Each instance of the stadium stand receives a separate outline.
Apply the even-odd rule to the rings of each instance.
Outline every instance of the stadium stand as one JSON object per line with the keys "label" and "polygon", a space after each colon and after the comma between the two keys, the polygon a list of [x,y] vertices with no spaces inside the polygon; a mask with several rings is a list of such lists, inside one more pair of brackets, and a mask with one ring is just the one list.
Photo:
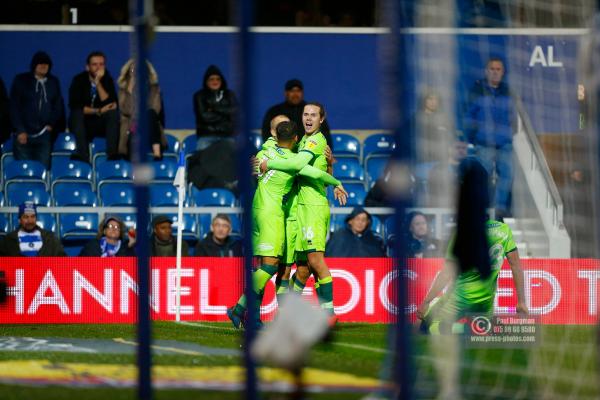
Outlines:
{"label": "stadium stand", "polygon": [[237,204],[237,200],[234,194],[230,191],[226,189],[198,189],[192,185],[191,194],[191,198],[195,206],[210,206],[233,207]]}
{"label": "stadium stand", "polygon": [[359,160],[354,158],[339,158],[336,163],[333,164],[333,175],[339,180],[346,182],[360,182],[364,184],[364,172],[363,168],[360,164]]}
{"label": "stadium stand", "polygon": [[105,181],[98,187],[98,195],[101,205],[106,206],[134,206],[134,188],[133,184],[126,182]]}
{"label": "stadium stand", "polygon": [[358,139],[352,135],[348,134],[332,134],[332,138],[334,146],[335,153],[335,157],[339,159],[341,157],[355,157],[360,160],[361,154],[361,150],[360,143]]}
{"label": "stadium stand", "polygon": [[158,183],[150,186],[150,206],[153,207],[168,206],[172,206],[176,207],[178,204],[178,192],[176,188],[170,183]]}
{"label": "stadium stand", "polygon": [[54,205],[59,207],[72,206],[87,206],[94,207],[98,205],[96,193],[93,192],[91,183],[87,182],[59,182],[57,183],[53,183],[52,198]]}
{"label": "stadium stand", "polygon": [[75,136],[71,134],[66,132],[61,132],[63,133],[59,133],[54,143],[52,151],[52,155],[70,155],[74,151],[76,147]]}
{"label": "stadium stand", "polygon": [[6,204],[9,206],[17,206],[26,201],[32,201],[39,206],[50,206],[50,195],[47,191],[45,183],[39,182],[30,182],[14,181],[12,182],[8,182],[5,186],[5,190]]}

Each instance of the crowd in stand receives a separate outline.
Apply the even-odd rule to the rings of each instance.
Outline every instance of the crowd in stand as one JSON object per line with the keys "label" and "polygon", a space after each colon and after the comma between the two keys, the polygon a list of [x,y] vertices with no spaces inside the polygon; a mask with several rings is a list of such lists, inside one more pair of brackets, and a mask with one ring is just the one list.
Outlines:
{"label": "crowd in stand", "polygon": [[[105,137],[107,160],[130,160],[132,140],[138,131],[136,77],[136,63],[130,59],[122,66],[116,84],[106,67],[106,55],[98,51],[89,54],[83,71],[73,77],[68,94],[68,118],[58,79],[52,73],[52,58],[40,50],[32,56],[28,71],[15,76],[8,94],[0,78],[0,135],[3,142],[12,137],[14,159],[19,160],[35,160],[50,168],[52,146],[57,134],[68,127],[77,141],[70,159],[90,163],[90,144],[95,137]],[[414,193],[419,205],[452,208],[458,163],[470,154],[480,158],[493,180],[496,215],[500,218],[511,214],[512,158],[512,141],[516,116],[513,96],[504,80],[504,65],[500,58],[492,58],[486,63],[485,78],[473,84],[463,118],[463,132],[458,132],[441,106],[440,96],[433,90],[424,94],[419,108],[403,128],[412,130],[416,141],[416,164],[413,171]],[[187,162],[189,180],[198,187],[224,187],[237,194],[237,182],[235,168],[234,123],[238,101],[219,68],[211,64],[205,71],[200,89],[193,96],[193,106],[196,122],[196,152]],[[351,256],[378,257],[389,253],[378,233],[372,230],[372,216],[359,206],[347,216],[342,227],[332,234],[327,249],[327,256]],[[164,101],[160,87],[158,74],[150,62],[146,62],[148,97],[148,109],[142,116],[147,119],[151,146],[148,150],[155,160],[161,160],[166,149]],[[134,254],[135,235],[128,235],[118,216],[108,216],[100,224],[97,238],[82,249],[81,255],[109,256]],[[261,131],[263,141],[271,136],[278,118],[285,117],[302,127],[302,114],[305,104],[303,83],[297,79],[291,79],[284,84],[284,101],[269,108],[264,115]],[[28,216],[35,213],[35,205],[22,205],[19,211],[19,228],[6,236],[1,254],[16,254],[21,240],[35,232],[34,248],[40,254],[45,254],[47,242],[58,256],[61,246],[48,238],[51,234],[43,230],[36,231]],[[227,256],[242,254],[240,247],[231,236],[231,222],[227,215],[218,215],[212,222],[211,231],[196,247],[194,255]],[[441,256],[440,244],[427,238],[431,234],[425,214],[417,213],[407,220],[404,229],[412,256]],[[397,170],[392,156],[365,198],[364,207],[393,207]],[[152,255],[173,255],[173,245],[169,217],[159,216],[153,220]],[[321,129],[330,148],[335,148],[326,119]],[[185,245],[184,255],[192,254]]]}

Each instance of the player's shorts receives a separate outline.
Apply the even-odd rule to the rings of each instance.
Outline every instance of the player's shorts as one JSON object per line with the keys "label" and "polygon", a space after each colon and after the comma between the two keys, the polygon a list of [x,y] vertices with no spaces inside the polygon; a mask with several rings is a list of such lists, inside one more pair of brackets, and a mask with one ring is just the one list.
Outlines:
{"label": "player's shorts", "polygon": [[285,242],[283,261],[286,265],[292,265],[295,261],[295,250],[297,237],[298,227],[297,219],[286,219]]}
{"label": "player's shorts", "polygon": [[280,215],[274,214],[272,210],[260,209],[253,209],[253,230],[252,234],[253,242],[253,252],[255,256],[281,257],[284,253],[285,233],[285,220],[283,214]]}
{"label": "player's shorts", "polygon": [[297,209],[298,231],[296,246],[296,252],[312,252],[314,251],[325,252],[326,238],[329,226],[330,218],[330,210],[328,205],[309,205],[299,204]]}
{"label": "player's shorts", "polygon": [[468,315],[479,314],[490,317],[493,313],[493,301],[472,302],[459,298],[452,292],[448,292],[436,301],[432,301],[430,307],[421,324],[421,330],[425,332],[436,334],[453,333],[459,333],[462,328],[462,324],[457,324],[458,320]]}

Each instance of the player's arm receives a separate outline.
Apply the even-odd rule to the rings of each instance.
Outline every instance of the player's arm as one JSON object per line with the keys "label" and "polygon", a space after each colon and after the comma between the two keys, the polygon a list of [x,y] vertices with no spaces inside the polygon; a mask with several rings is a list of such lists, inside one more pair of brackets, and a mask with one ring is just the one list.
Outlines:
{"label": "player's arm", "polygon": [[341,182],[328,173],[321,170],[317,168],[307,165],[298,172],[298,175],[304,176],[321,182],[327,185],[334,186],[334,196],[338,201],[341,206],[345,205],[348,194],[344,188]]}
{"label": "player's arm", "polygon": [[418,307],[416,312],[418,318],[423,319],[429,308],[431,301],[437,297],[437,296],[449,283],[454,281],[456,274],[456,266],[453,261],[447,259],[441,271],[437,274],[428,292],[420,306]]}
{"label": "player's arm", "polygon": [[260,167],[261,173],[265,172],[269,169],[273,169],[282,171],[290,173],[297,173],[303,168],[313,159],[314,155],[311,151],[302,150],[294,157],[288,159],[270,160],[261,162]]}
{"label": "player's arm", "polygon": [[524,292],[524,276],[523,271],[521,267],[520,259],[517,248],[505,255],[507,259],[511,268],[514,282],[517,294],[517,304],[516,309],[517,313],[521,313],[528,314],[529,312],[526,303]]}

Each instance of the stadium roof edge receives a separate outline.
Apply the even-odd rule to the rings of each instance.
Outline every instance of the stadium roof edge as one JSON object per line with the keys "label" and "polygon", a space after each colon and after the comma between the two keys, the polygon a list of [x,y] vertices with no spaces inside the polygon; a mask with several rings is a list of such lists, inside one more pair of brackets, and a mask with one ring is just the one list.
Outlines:
{"label": "stadium roof edge", "polygon": [[[408,28],[403,31],[410,34],[452,34],[475,35],[562,35],[566,36],[587,34],[590,30],[586,28],[480,28],[425,27],[421,28]],[[383,34],[388,33],[389,29],[381,27],[361,28],[319,27],[276,27],[258,26],[250,28],[252,32],[261,33],[288,34]],[[132,32],[132,27],[128,25],[52,25],[0,24],[0,31],[31,31],[64,32]],[[235,33],[238,29],[234,26],[157,26],[155,31],[165,33]]]}

